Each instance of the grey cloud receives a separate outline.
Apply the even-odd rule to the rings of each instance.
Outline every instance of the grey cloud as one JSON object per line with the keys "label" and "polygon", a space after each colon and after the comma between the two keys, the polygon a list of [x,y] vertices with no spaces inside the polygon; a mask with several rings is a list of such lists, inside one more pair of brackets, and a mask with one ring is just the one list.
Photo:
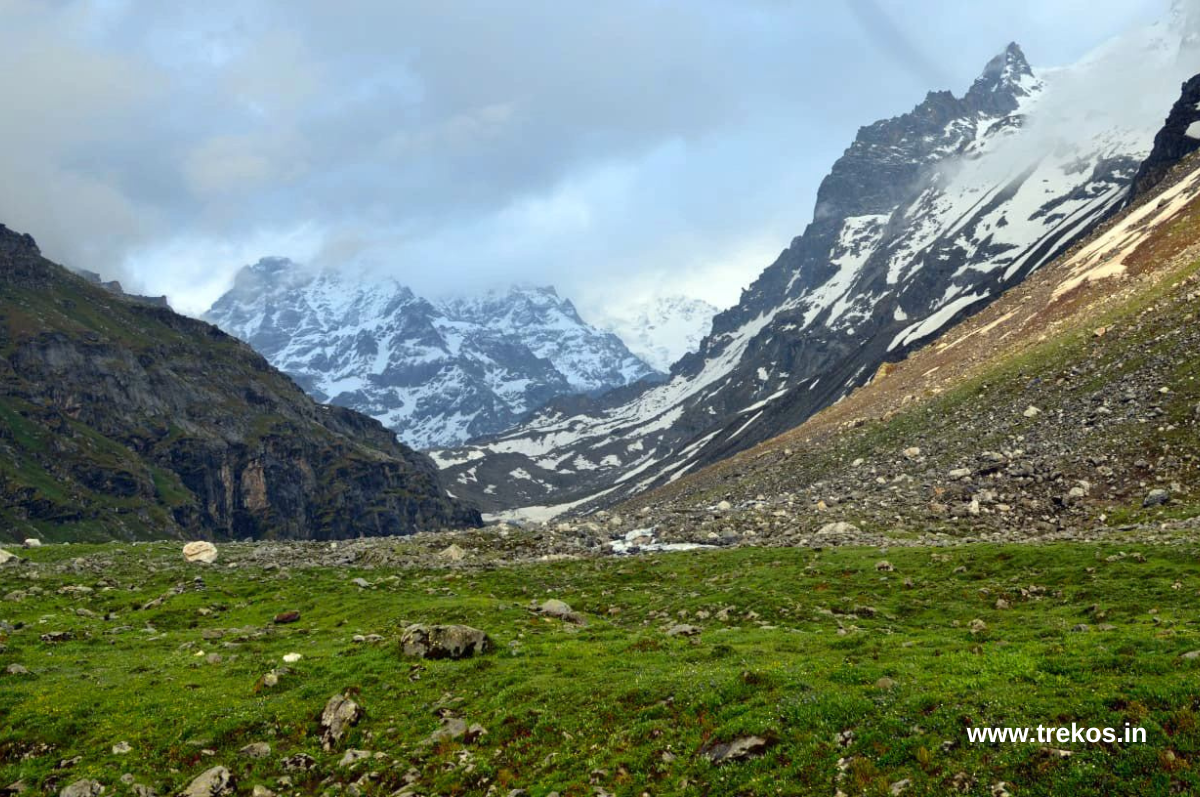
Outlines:
{"label": "grey cloud", "polygon": [[[769,0],[615,0],[603,3],[392,0],[166,3],[148,0],[107,3],[0,1],[0,90],[6,97],[6,121],[0,129],[0,221],[31,231],[51,256],[126,278],[145,291],[167,292],[187,310],[201,310],[241,263],[269,254],[391,271],[427,293],[519,280],[557,283],[568,294],[603,296],[614,279],[682,285],[726,262],[732,283],[766,266],[747,253],[773,254],[804,227],[818,181],[860,124],[907,110],[930,88],[964,89],[990,56],[1011,39],[1034,38],[1046,51],[1025,47],[1035,61],[1072,58],[1131,14],[1128,4],[1103,0],[1088,4],[1088,37],[1064,34],[1061,19],[1076,2],[1022,2],[1017,10],[939,0],[908,3],[871,0],[881,20],[918,14],[923,24],[876,28],[874,44],[852,11],[843,5]],[[896,69],[898,55],[913,68]]]}

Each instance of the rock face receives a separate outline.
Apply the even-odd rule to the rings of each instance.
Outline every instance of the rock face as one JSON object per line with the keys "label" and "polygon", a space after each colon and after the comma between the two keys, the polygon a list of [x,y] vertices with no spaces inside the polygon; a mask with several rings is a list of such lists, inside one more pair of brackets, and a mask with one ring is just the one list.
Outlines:
{"label": "rock face", "polygon": [[999,54],[961,98],[944,91],[931,93],[909,113],[864,127],[820,186],[812,223],[742,295],[738,305],[718,315],[698,351],[673,365],[667,383],[612,394],[589,404],[555,402],[510,431],[468,447],[433,452],[453,491],[491,512],[524,508],[528,517],[543,517],[568,505],[577,511],[614,503],[723,459],[792,428],[875,378],[886,379],[889,367],[957,321],[975,313],[1047,263],[1119,208],[1159,125],[1161,108],[1114,109],[1107,115],[1058,98],[1089,82],[1103,96],[1105,76],[1127,59],[1160,59],[1164,75],[1179,74],[1198,54],[1184,46],[1182,29],[1156,28],[1153,48],[1140,39],[1108,48],[1091,60],[1041,78],[1035,75],[1015,43]]}
{"label": "rock face", "polygon": [[290,375],[317,400],[355,409],[380,421],[413,447],[454,445],[476,436],[501,432],[554,397],[578,393],[595,393],[629,384],[655,373],[615,336],[584,323],[570,301],[559,297],[553,288],[514,288],[506,292],[432,303],[391,279],[357,279],[332,272],[316,274],[286,259],[268,258],[241,270],[232,289],[215,303],[204,317],[250,344],[276,366]]}
{"label": "rock face", "polygon": [[6,463],[0,482],[0,539],[22,540],[33,529],[26,523],[54,524],[68,540],[76,527],[91,538],[183,537],[219,539],[255,537],[319,539],[405,533],[424,528],[478,524],[478,514],[446,495],[431,460],[403,446],[379,423],[344,408],[319,406],[247,346],[210,325],[181,316],[166,308],[128,300],[43,259],[32,239],[0,226],[0,459]]}
{"label": "rock face", "polygon": [[492,641],[483,631],[464,625],[434,625],[430,626],[418,624],[407,627],[403,633],[400,644],[404,655],[430,659],[459,659],[485,653],[493,647]]}
{"label": "rock face", "polygon": [[1172,108],[1163,127],[1155,137],[1153,149],[1141,166],[1134,180],[1130,196],[1131,200],[1138,198],[1160,182],[1173,165],[1200,148],[1200,73],[1183,84],[1180,98]]}

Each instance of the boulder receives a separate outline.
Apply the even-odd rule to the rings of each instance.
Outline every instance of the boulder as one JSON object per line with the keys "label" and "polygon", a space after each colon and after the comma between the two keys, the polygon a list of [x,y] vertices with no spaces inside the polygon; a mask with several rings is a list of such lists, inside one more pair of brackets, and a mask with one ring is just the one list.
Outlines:
{"label": "boulder", "polygon": [[719,764],[731,761],[737,761],[760,756],[767,750],[771,743],[769,739],[759,736],[746,736],[727,742],[713,742],[700,749],[701,754],[715,764]]}
{"label": "boulder", "polygon": [[23,544],[25,548],[36,548],[41,547],[42,544],[40,540],[35,538],[29,538],[24,540]]}
{"label": "boulder", "polygon": [[179,797],[217,797],[221,795],[232,794],[234,790],[234,780],[229,770],[222,766],[215,766],[205,771],[195,778],[184,791],[179,793]]}
{"label": "boulder", "polygon": [[582,624],[585,622],[583,615],[575,611],[564,601],[557,599],[549,599],[534,609],[541,615],[560,619],[569,623]]}
{"label": "boulder", "polygon": [[94,780],[79,780],[63,788],[59,793],[59,797],[97,797],[105,792],[105,786]]}
{"label": "boulder", "polygon": [[1164,489],[1158,488],[1150,491],[1143,500],[1142,504],[1143,508],[1149,508],[1166,505],[1170,500],[1170,493]]}
{"label": "boulder", "polygon": [[415,624],[407,627],[402,634],[400,645],[404,655],[430,659],[458,659],[485,653],[493,647],[492,641],[485,632],[465,625],[433,625]]}
{"label": "boulder", "polygon": [[452,544],[438,552],[438,556],[449,561],[456,562],[462,561],[466,558],[467,553],[463,548],[456,544]]}
{"label": "boulder", "polygon": [[357,724],[361,719],[364,713],[361,707],[344,694],[339,694],[330,698],[321,713],[320,722],[322,746],[327,751],[331,750],[342,740],[349,728]]}
{"label": "boulder", "polygon": [[199,563],[210,564],[216,561],[218,557],[218,552],[216,546],[210,542],[204,541],[195,541],[185,545],[182,552],[186,561],[190,563]]}
{"label": "boulder", "polygon": [[698,626],[687,624],[676,624],[667,629],[664,633],[668,636],[682,636],[689,637],[696,636],[702,633],[702,629]]}
{"label": "boulder", "polygon": [[19,561],[19,557],[4,549],[0,549],[0,565],[3,565]]}

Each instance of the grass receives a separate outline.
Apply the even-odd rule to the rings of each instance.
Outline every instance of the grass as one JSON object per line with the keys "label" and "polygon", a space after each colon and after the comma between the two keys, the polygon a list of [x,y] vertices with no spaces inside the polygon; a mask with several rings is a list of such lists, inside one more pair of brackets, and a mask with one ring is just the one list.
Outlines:
{"label": "grass", "polygon": [[[114,789],[125,772],[169,795],[210,765],[223,764],[239,776],[241,792],[289,774],[297,794],[322,794],[371,770],[378,777],[358,787],[362,794],[391,794],[414,769],[421,794],[469,795],[523,788],[534,794],[593,795],[596,785],[614,794],[887,794],[891,784],[908,778],[907,794],[948,794],[958,772],[975,781],[969,793],[989,795],[992,784],[1005,780],[1014,795],[1186,794],[1200,789],[1199,663],[1180,658],[1200,645],[1194,610],[1200,579],[1196,545],[975,546],[887,551],[896,572],[878,572],[879,550],[747,549],[466,570],[292,568],[281,572],[233,562],[253,549],[227,545],[218,567],[186,566],[175,544],[59,546],[29,551],[40,571],[6,567],[3,590],[41,591],[0,605],[0,616],[10,624],[0,667],[19,661],[32,675],[0,675],[0,785],[20,779],[48,794],[79,778],[94,777]],[[1067,745],[1071,758],[1050,756],[1037,745],[970,745],[966,726],[1071,724],[1118,727],[1130,722],[1148,729],[1144,746]],[[470,661],[417,661],[400,656],[395,640],[409,622],[463,622],[489,632],[498,650]],[[367,712],[344,745],[382,752],[390,758],[351,770],[338,767],[342,751],[321,751],[315,720],[328,697],[349,689]],[[699,753],[706,743],[759,734],[774,743],[761,758],[715,765]],[[479,742],[427,741],[446,706],[489,731]],[[525,607],[549,597],[562,598],[589,618],[583,628],[537,617]],[[304,656],[272,689],[255,686],[290,651]],[[284,773],[279,759],[303,751],[318,761],[313,771]],[[256,762],[236,752],[252,740],[270,742],[273,756]],[[697,638],[667,637],[662,631],[676,621],[703,627]],[[270,618],[288,608],[303,613],[295,625],[271,626]],[[63,629],[75,635],[71,641],[47,645],[38,636]],[[383,634],[385,643],[354,643],[353,634]],[[74,583],[94,589],[80,596],[58,592]],[[78,556],[101,565],[96,571],[69,563]],[[376,586],[364,591],[350,582],[361,575]],[[126,756],[110,752],[122,740],[134,747]],[[842,748],[835,737],[849,729],[854,740]],[[842,757],[850,758],[844,777],[834,781]],[[223,662],[211,665],[201,653],[220,653]]]}

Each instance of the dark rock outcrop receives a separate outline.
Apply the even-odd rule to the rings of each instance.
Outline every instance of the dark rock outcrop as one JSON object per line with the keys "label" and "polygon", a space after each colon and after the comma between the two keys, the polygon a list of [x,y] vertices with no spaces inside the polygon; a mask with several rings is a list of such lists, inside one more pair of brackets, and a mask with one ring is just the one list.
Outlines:
{"label": "dark rock outcrop", "polygon": [[1152,152],[1142,164],[1134,180],[1130,193],[1130,201],[1137,199],[1158,184],[1173,166],[1188,155],[1200,148],[1200,76],[1196,75],[1183,84],[1180,98],[1172,108],[1163,127],[1156,135]]}
{"label": "dark rock outcrop", "polygon": [[431,460],[402,445],[379,423],[347,409],[315,405],[293,382],[245,345],[208,324],[175,314],[168,308],[126,298],[42,258],[33,239],[0,226],[0,534],[8,538],[89,539],[170,537],[326,539],[407,533],[432,527],[478,525],[479,515],[445,493]]}

